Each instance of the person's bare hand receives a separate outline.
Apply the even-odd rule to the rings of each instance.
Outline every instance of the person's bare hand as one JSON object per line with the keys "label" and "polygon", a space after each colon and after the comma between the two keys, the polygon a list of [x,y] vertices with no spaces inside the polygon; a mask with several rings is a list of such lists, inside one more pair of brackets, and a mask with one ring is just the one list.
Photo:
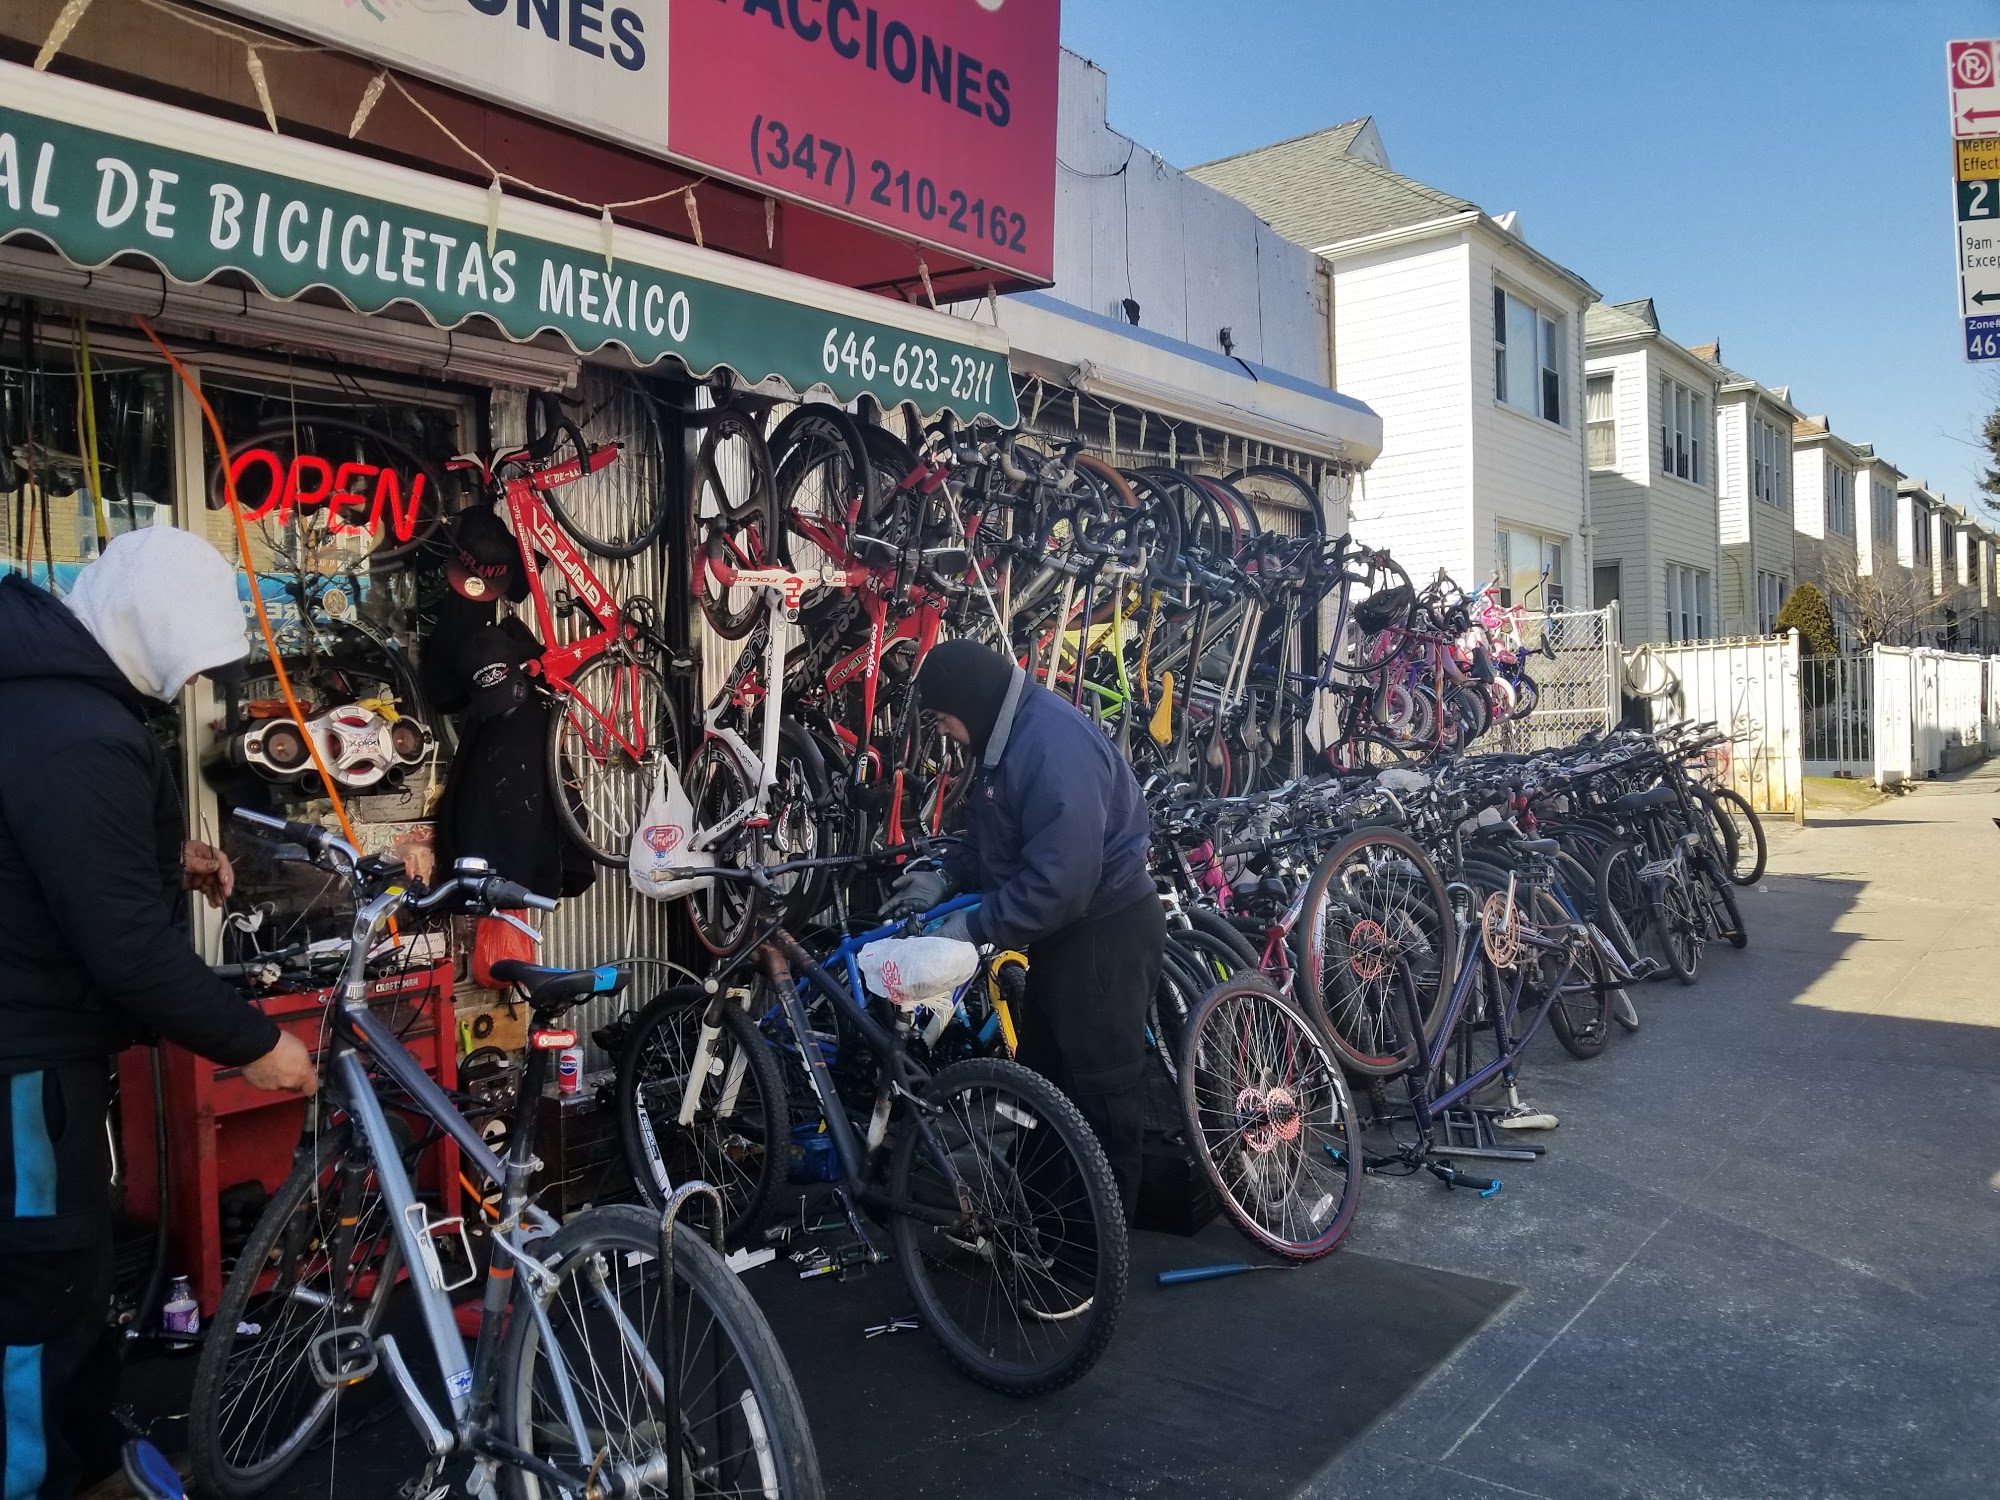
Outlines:
{"label": "person's bare hand", "polygon": [[271,1050],[242,1069],[242,1076],[256,1088],[267,1091],[295,1093],[310,1096],[317,1092],[318,1076],[307,1047],[292,1033],[283,1033],[278,1044]]}
{"label": "person's bare hand", "polygon": [[233,892],[235,884],[233,867],[228,857],[219,850],[197,839],[184,842],[183,855],[184,889],[202,894],[212,908],[220,909]]}

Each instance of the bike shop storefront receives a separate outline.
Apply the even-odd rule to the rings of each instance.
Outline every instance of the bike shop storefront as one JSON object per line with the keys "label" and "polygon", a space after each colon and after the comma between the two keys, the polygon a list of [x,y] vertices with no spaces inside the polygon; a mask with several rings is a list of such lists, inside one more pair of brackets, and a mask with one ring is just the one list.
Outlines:
{"label": "bike shop storefront", "polygon": [[[810,398],[1013,423],[1014,393],[1002,331],[625,227],[61,77],[9,66],[0,141],[0,565],[59,591],[119,533],[166,522],[203,533],[237,564],[252,646],[250,680],[220,696],[204,681],[187,690],[171,723],[192,837],[220,845],[236,862],[241,884],[225,916],[197,910],[197,940],[224,963],[334,937],[342,919],[321,900],[322,876],[272,857],[222,825],[225,802],[347,827],[364,852],[392,851],[422,870],[468,729],[428,650],[447,592],[443,541],[478,486],[451,457],[527,441],[553,410],[619,458],[558,495],[537,555],[574,554],[513,610],[531,632],[566,641],[598,627],[585,605],[595,589],[649,620],[666,648],[657,670],[693,701],[705,642],[688,594],[686,495],[700,433],[684,420],[721,385],[773,405]],[[152,1218],[155,1077],[171,1128],[172,1262],[212,1308],[230,1245],[289,1164],[299,1111],[169,1047],[159,1073],[141,1052],[124,1066],[126,1195],[138,1218]],[[521,1014],[469,982],[465,952],[412,941],[376,988],[415,1052],[448,1083],[466,1060],[500,1116],[525,1032]],[[619,869],[595,874],[548,922],[540,958],[559,965],[670,957],[669,908],[636,897]],[[584,1091],[548,1137],[563,1208],[592,1192],[580,1163],[612,1155]],[[304,988],[258,1002],[316,1043],[324,994]],[[284,659],[299,713],[263,661]],[[577,1015],[580,1032],[611,1019],[612,1004]],[[456,1167],[437,1162],[432,1185],[448,1188]]]}

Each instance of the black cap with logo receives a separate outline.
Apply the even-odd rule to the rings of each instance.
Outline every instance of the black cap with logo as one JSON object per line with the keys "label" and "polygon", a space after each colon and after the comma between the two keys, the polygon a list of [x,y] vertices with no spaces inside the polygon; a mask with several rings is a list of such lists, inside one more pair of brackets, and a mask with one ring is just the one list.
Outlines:
{"label": "black cap with logo", "polygon": [[495,603],[503,598],[516,603],[528,598],[528,583],[517,543],[495,511],[488,505],[477,505],[459,514],[454,522],[451,535],[452,550],[445,570],[448,583],[461,596],[482,603]]}

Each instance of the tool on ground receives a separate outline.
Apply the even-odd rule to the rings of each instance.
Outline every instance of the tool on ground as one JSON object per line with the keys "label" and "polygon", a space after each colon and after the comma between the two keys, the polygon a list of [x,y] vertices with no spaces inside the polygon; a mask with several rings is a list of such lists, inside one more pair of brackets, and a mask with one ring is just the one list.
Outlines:
{"label": "tool on ground", "polygon": [[905,1332],[919,1331],[921,1324],[913,1314],[894,1318],[885,1324],[871,1326],[864,1328],[864,1336],[868,1339]]}
{"label": "tool on ground", "polygon": [[1157,1279],[1159,1285],[1168,1286],[1226,1277],[1256,1271],[1290,1271],[1300,1269],[1297,1265],[1255,1265],[1239,1262],[1209,1265],[1159,1272]]}

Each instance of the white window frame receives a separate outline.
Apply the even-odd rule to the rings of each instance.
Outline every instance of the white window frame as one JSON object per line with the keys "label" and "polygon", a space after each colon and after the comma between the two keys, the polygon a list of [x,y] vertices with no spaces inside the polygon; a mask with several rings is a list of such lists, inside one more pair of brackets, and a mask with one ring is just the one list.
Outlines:
{"label": "white window frame", "polygon": [[1752,443],[1753,456],[1752,473],[1752,497],[1781,509],[1786,503],[1785,485],[1787,472],[1790,466],[1785,433],[1778,426],[1759,417],[1753,422]]}
{"label": "white window frame", "polygon": [[1774,633],[1776,619],[1790,593],[1789,580],[1783,575],[1759,569],[1756,577],[1758,634],[1766,636]]}
{"label": "white window frame", "polygon": [[1708,570],[1682,564],[1668,563],[1665,567],[1666,639],[1671,643],[1708,640],[1712,611],[1712,573]]}
{"label": "white window frame", "polygon": [[1913,520],[1913,559],[1918,564],[1928,566],[1932,559],[1933,550],[1930,521],[1931,517],[1926,508],[1913,502],[1912,506]]}
{"label": "white window frame", "polygon": [[1851,538],[1855,536],[1855,520],[1853,508],[1853,471],[1833,459],[1828,459],[1826,467],[1825,493],[1823,509],[1823,522],[1827,534]]}
{"label": "white window frame", "polygon": [[[1619,453],[1615,374],[1609,371],[1589,372],[1586,377],[1586,450],[1589,467],[1594,470],[1615,470],[1618,466]],[[1595,414],[1600,394],[1606,411],[1602,417]],[[1598,450],[1600,439],[1604,440],[1605,451],[1601,457]]]}
{"label": "white window frame", "polygon": [[[1496,282],[1493,288],[1494,399],[1497,403],[1558,426],[1567,426],[1564,384],[1564,318],[1526,296],[1520,295]],[[1512,392],[1508,378],[1508,303],[1516,304],[1533,316],[1535,327],[1531,389],[1525,392]]]}
{"label": "white window frame", "polygon": [[1893,542],[1895,535],[1894,510],[1894,490],[1880,479],[1871,476],[1870,485],[1871,515],[1871,535],[1874,540]]}
{"label": "white window frame", "polygon": [[1532,608],[1565,608],[1568,569],[1570,558],[1570,539],[1543,532],[1537,527],[1496,522],[1494,560],[1499,576],[1499,595],[1503,608],[1515,602],[1512,589],[1513,572],[1510,537],[1517,535],[1533,538],[1538,552],[1532,567],[1524,567],[1521,571],[1538,575],[1545,562],[1552,564],[1547,586],[1531,603]]}
{"label": "white window frame", "polygon": [[1705,439],[1707,424],[1707,399],[1705,394],[1669,376],[1661,378],[1660,465],[1662,473],[1698,485],[1703,483]]}

